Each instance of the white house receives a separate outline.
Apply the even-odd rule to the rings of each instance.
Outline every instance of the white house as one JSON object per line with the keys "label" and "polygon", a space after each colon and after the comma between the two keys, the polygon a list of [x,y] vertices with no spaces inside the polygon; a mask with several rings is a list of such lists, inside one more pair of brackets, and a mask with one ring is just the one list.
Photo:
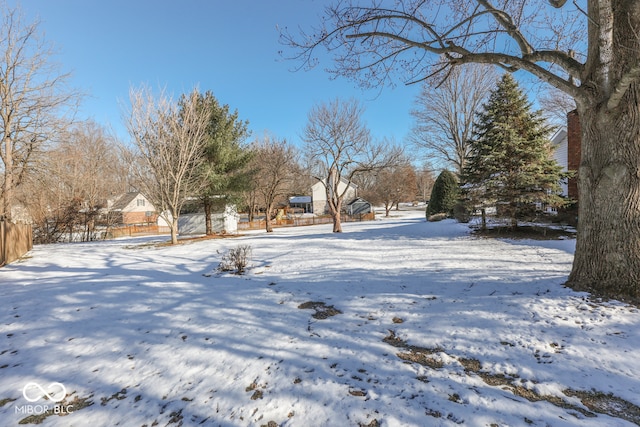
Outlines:
{"label": "white house", "polygon": [[[326,185],[326,180],[319,181],[311,187],[312,193],[313,213],[317,215],[321,215],[328,212],[327,194]],[[339,194],[342,194],[346,189],[346,193],[344,198],[345,204],[357,197],[357,185],[343,178],[341,178],[338,188]]]}
{"label": "white house", "polygon": [[[554,148],[553,157],[562,168],[563,172],[567,172],[569,170],[568,157],[568,135],[566,127],[562,127],[551,138],[552,147]],[[568,185],[567,181],[561,182],[562,196],[568,196]]]}

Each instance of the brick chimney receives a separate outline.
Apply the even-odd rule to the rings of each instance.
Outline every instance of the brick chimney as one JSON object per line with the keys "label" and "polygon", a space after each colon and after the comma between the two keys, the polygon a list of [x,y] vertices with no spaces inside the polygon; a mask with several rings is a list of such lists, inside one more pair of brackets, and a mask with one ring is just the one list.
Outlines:
{"label": "brick chimney", "polygon": [[568,197],[578,202],[578,182],[577,173],[580,165],[581,157],[581,131],[579,118],[577,110],[573,110],[567,114],[567,136],[568,170],[573,171],[575,175],[568,180]]}

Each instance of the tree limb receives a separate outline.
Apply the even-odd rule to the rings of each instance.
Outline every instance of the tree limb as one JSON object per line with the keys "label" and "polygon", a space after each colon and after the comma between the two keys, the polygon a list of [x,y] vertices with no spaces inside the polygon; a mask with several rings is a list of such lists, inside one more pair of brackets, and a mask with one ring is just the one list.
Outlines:
{"label": "tree limb", "polygon": [[518,29],[510,15],[503,11],[496,9],[488,0],[477,0],[479,4],[485,7],[493,16],[496,20],[517,43],[523,55],[527,55],[532,53],[533,49],[522,33]]}
{"label": "tree limb", "polygon": [[607,103],[607,107],[609,110],[614,109],[618,106],[621,100],[631,85],[635,83],[640,83],[640,65],[635,67],[630,70],[619,80],[610,97]]}

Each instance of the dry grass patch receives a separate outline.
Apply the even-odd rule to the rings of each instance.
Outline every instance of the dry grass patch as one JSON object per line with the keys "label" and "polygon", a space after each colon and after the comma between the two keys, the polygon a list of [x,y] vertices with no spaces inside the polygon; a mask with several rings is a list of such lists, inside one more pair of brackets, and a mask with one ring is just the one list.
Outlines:
{"label": "dry grass patch", "polygon": [[321,320],[334,316],[338,314],[342,314],[342,312],[331,305],[330,306],[323,302],[314,301],[311,301],[300,304],[297,309],[314,309],[316,312],[312,316],[313,318]]}

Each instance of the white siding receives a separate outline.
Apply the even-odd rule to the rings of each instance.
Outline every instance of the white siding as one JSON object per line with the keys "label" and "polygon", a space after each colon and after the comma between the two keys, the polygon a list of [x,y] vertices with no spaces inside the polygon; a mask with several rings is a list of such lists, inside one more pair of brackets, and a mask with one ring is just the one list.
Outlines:
{"label": "white siding", "polygon": [[[325,181],[320,181],[312,186],[313,214],[320,215],[327,213],[328,210],[326,192],[326,188],[324,184]],[[351,183],[344,198],[344,202],[347,203],[354,199],[357,195],[357,187],[355,184]],[[343,180],[341,180],[338,186],[339,193],[344,192],[347,187],[347,183]]]}
{"label": "white siding", "polygon": [[[567,133],[566,129],[562,128],[563,129],[558,130],[555,135],[551,138],[552,146],[555,148],[554,152],[553,157],[557,162],[562,167],[564,172],[568,171],[568,146]],[[563,197],[568,195],[568,186],[566,181],[561,183]]]}

